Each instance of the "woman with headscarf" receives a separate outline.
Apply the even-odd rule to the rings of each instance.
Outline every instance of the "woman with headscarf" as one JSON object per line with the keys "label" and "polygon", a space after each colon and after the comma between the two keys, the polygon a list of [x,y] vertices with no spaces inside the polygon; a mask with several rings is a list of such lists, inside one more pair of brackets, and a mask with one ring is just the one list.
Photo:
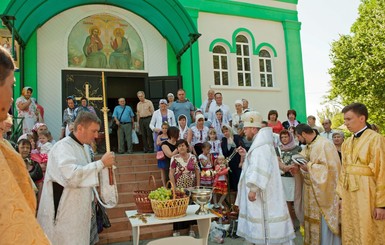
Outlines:
{"label": "woman with headscarf", "polygon": [[80,99],[81,103],[80,106],[76,108],[74,113],[75,115],[75,119],[79,113],[83,111],[91,112],[95,114],[96,116],[96,112],[93,106],[89,105],[89,102],[87,98],[83,97]]}
{"label": "woman with headscarf", "polygon": [[204,115],[202,114],[198,114],[195,119],[196,119],[196,125],[191,127],[192,135],[191,146],[192,144],[193,149],[193,153],[197,156],[199,156],[202,152],[202,143],[208,141],[208,136],[209,128],[204,125]]}
{"label": "woman with headscarf", "polygon": [[[224,124],[221,129],[224,137],[222,139],[221,146],[224,157],[227,158],[234,153],[239,146],[245,147],[244,146],[242,139],[239,135],[234,134],[233,130],[232,129],[229,124]],[[237,152],[232,159],[228,162],[228,166],[229,166],[231,171],[229,175],[230,189],[237,191],[238,184],[242,169],[241,162],[241,157]]]}
{"label": "woman with headscarf", "polygon": [[150,128],[153,132],[154,146],[156,150],[156,141],[159,133],[161,133],[162,124],[166,121],[169,125],[169,127],[174,126],[176,126],[176,123],[174,114],[172,110],[167,109],[167,100],[163,99],[160,99],[159,104],[159,109],[155,111],[154,112],[151,119],[149,126]]}
{"label": "woman with headscarf", "polygon": [[294,137],[290,132],[284,129],[279,133],[280,141],[280,145],[277,149],[279,158],[279,167],[281,171],[281,175],[282,183],[284,191],[289,212],[294,226],[294,221],[296,214],[301,223],[303,223],[302,196],[302,177],[298,171],[298,167],[293,163],[292,156],[299,153],[302,148],[295,142]]}
{"label": "woman with headscarf", "polygon": [[174,101],[175,99],[174,94],[172,93],[168,93],[167,96],[168,103],[168,107],[170,107]]}
{"label": "woman with headscarf", "polygon": [[39,112],[36,105],[34,101],[31,97],[34,90],[30,87],[24,87],[22,90],[22,94],[16,101],[16,105],[18,113],[18,116],[24,118],[23,121],[23,133],[27,133],[31,132],[32,129],[36,122],[38,122],[39,116]]}
{"label": "woman with headscarf", "polygon": [[191,129],[186,125],[188,125],[187,118],[184,114],[180,114],[182,115],[179,115],[178,119],[179,135],[179,139],[182,139],[187,140],[188,143],[191,144],[192,137],[192,133]]}
{"label": "woman with headscarf", "polygon": [[60,139],[64,138],[64,137],[69,135],[70,131],[69,128],[69,124],[75,121],[75,113],[76,105],[75,98],[72,96],[68,96],[66,99],[67,105],[68,107],[64,110],[63,115],[63,121],[62,126],[61,135]]}

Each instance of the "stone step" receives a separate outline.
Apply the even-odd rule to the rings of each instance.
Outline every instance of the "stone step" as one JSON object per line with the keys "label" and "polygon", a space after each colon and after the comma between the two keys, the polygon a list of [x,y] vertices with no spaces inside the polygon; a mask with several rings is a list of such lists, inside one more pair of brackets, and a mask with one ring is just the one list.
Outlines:
{"label": "stone step", "polygon": [[117,166],[116,171],[115,169],[116,174],[121,174],[137,172],[150,171],[158,170],[160,173],[160,170],[157,165],[157,163],[153,164],[146,164],[130,166]]}
{"label": "stone step", "polygon": [[[128,241],[132,241],[132,237],[131,226],[125,214],[125,211],[137,209],[134,197],[134,191],[141,190],[152,190],[161,186],[162,184],[161,179],[160,170],[157,166],[157,162],[155,154],[140,154],[122,154],[116,155],[117,161],[115,173],[116,177],[119,196],[119,203],[114,209],[106,209],[108,215],[112,226],[99,234],[100,242],[97,244],[105,244]],[[173,227],[171,223],[166,225],[162,225],[141,227],[141,232],[140,239],[143,240],[153,239],[171,236]],[[156,187],[150,186],[149,183],[149,176],[154,175]]]}
{"label": "stone step", "polygon": [[[147,180],[148,183],[151,175],[154,176],[155,180],[155,181],[160,180],[161,180],[161,176],[160,169],[154,169],[156,170],[140,171],[129,171],[125,172],[117,171],[115,172],[116,178],[118,182],[134,182],[146,180]],[[152,185],[152,181],[151,179],[151,183]]]}
{"label": "stone step", "polygon": [[[116,161],[117,161],[116,165],[117,167],[122,166],[129,166],[147,164],[145,163],[152,164],[156,164],[157,162],[156,155],[154,154],[116,154]],[[103,155],[99,155],[95,156],[95,159],[99,160],[102,156]]]}

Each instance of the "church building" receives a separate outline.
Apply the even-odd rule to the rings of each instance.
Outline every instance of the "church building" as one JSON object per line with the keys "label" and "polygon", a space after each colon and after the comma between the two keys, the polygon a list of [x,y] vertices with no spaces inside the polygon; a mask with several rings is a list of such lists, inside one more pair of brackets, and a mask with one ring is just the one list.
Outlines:
{"label": "church building", "polygon": [[287,109],[296,109],[299,121],[305,121],[306,113],[304,81],[300,35],[301,24],[298,19],[297,0],[102,0],[1,0],[0,5],[0,15],[2,22],[0,29],[0,44],[13,52],[18,68],[15,98],[19,97],[22,87],[29,86],[34,89],[33,95],[45,109],[45,119],[55,139],[59,138],[63,111],[66,106],[66,97],[72,95],[78,98],[87,97],[98,112],[103,105],[102,98],[102,80],[106,81],[107,105],[112,112],[120,97],[126,98],[127,104],[136,109],[136,91],[144,90],[147,98],[152,100],[157,110],[157,102],[171,91],[174,95],[179,88],[184,88],[190,101],[199,108],[208,91],[212,89],[223,94],[224,102],[234,111],[234,101],[243,98],[248,100],[251,108],[260,112],[266,121],[268,111],[274,109],[279,112],[281,121],[285,121]]}

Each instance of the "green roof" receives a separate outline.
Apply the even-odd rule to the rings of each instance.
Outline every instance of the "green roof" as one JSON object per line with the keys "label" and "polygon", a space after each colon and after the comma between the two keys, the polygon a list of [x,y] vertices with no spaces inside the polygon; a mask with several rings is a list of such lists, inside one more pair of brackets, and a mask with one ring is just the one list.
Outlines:
{"label": "green roof", "polygon": [[190,42],[190,34],[198,34],[197,29],[188,13],[178,0],[10,0],[2,15],[13,16],[16,18],[14,26],[21,40],[26,44],[29,39],[37,28],[41,26],[53,17],[64,11],[78,6],[90,4],[103,4],[110,5],[122,8],[132,12],[140,16],[145,19],[158,30],[163,37],[167,39],[176,53],[180,53]]}

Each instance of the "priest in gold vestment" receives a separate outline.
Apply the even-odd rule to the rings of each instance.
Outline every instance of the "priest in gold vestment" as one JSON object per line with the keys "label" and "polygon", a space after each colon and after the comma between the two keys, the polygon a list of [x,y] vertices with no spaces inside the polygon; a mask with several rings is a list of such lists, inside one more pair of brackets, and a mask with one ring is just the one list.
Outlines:
{"label": "priest in gold vestment", "polygon": [[337,191],[342,200],[341,209],[342,239],[343,244],[378,245],[385,245],[385,141],[384,137],[367,127],[366,122],[368,116],[368,112],[366,106],[360,103],[354,103],[347,106],[343,109],[345,125],[354,134],[344,142],[341,149],[342,155],[342,168]]}
{"label": "priest in gold vestment", "polygon": [[[0,140],[0,219],[0,244],[50,244],[43,231],[37,222],[35,217],[36,207],[36,200],[29,175],[24,162],[20,155],[13,149],[9,143],[4,140]],[[12,59],[9,53],[4,48],[0,47],[0,121],[5,120],[12,101],[12,97],[14,84],[14,71],[15,67]]]}
{"label": "priest in gold vestment", "polygon": [[340,168],[341,163],[336,149],[333,143],[327,139],[318,135],[309,125],[303,124],[299,124],[295,129],[296,135],[301,143],[306,144],[305,149],[300,153],[308,160],[307,164],[299,166],[304,179],[303,195],[304,207],[304,221],[305,231],[304,244],[319,245],[317,244],[337,245],[341,244],[339,221],[339,198],[335,190],[337,185]]}

